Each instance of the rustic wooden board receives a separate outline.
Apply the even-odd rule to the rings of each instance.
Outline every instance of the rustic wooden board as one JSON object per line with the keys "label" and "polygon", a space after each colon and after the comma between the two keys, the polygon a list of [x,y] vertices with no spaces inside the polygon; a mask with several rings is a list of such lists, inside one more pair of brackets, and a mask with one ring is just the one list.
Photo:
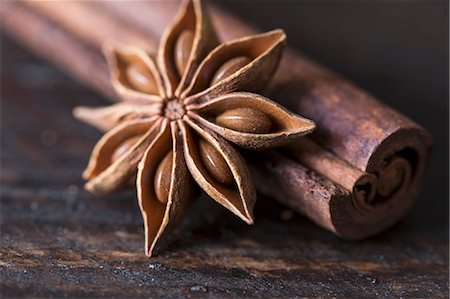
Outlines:
{"label": "rustic wooden board", "polygon": [[[355,243],[343,241],[298,215],[287,221],[282,215],[286,209],[269,199],[260,198],[255,209],[256,225],[248,226],[206,197],[201,199],[190,212],[184,225],[172,235],[173,242],[154,258],[145,258],[143,251],[143,228],[134,193],[123,193],[112,196],[96,197],[83,190],[80,175],[87,162],[90,150],[101,133],[71,118],[71,109],[77,105],[106,105],[105,100],[87,90],[51,66],[34,58],[10,40],[2,36],[1,103],[1,228],[0,270],[1,297],[93,297],[97,298],[160,297],[174,298],[181,297],[261,297],[416,297],[429,298],[448,297],[448,205],[442,197],[448,174],[440,164],[433,164],[421,201],[403,221],[387,232],[370,240]],[[443,131],[436,138],[439,158],[444,158],[447,134]],[[446,104],[436,102],[431,107],[437,114]]]}

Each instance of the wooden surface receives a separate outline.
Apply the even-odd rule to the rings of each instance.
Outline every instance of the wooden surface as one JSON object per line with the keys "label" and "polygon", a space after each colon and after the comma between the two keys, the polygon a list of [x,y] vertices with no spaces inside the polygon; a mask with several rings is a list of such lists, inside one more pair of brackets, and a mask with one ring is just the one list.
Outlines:
{"label": "wooden surface", "polygon": [[[443,3],[435,2],[433,6],[404,12],[404,6],[397,7],[411,27],[426,23],[433,38],[421,30],[411,34],[404,28],[398,28],[392,8],[360,7],[349,13],[343,4],[337,8],[340,13],[326,15],[330,6],[306,4],[296,10],[301,15],[277,20],[265,20],[286,28],[292,45],[302,48],[303,43],[307,53],[335,68],[428,128],[435,138],[435,152],[421,199],[408,216],[393,228],[377,237],[363,242],[346,242],[319,228],[300,215],[286,221],[285,208],[269,199],[259,198],[255,209],[256,225],[248,226],[207,198],[202,198],[191,210],[184,225],[173,236],[174,241],[154,258],[145,258],[143,251],[143,228],[134,193],[126,193],[113,196],[96,197],[82,190],[81,173],[87,162],[90,150],[101,134],[71,118],[71,109],[77,105],[105,105],[106,101],[83,87],[51,66],[34,58],[24,50],[3,36],[1,48],[1,244],[0,268],[1,297],[114,297],[118,298],[135,297],[267,297],[416,297],[429,298],[448,297],[448,102],[448,60],[446,53],[448,30],[438,26],[446,25],[448,19]],[[377,31],[375,37],[385,42],[380,50],[371,52],[368,45],[354,42],[364,36],[357,35],[372,30]],[[311,16],[325,20],[315,31],[329,34],[329,38],[319,41],[313,34],[290,23],[296,20],[309,27],[315,19]],[[247,11],[245,1],[238,12],[264,27],[265,23]],[[359,29],[349,30],[339,18],[346,15],[347,22],[359,22]],[[262,13],[274,10],[270,1],[259,8]],[[374,13],[386,12],[382,23]],[[330,53],[323,49],[333,47],[337,50]],[[293,9],[287,5],[283,8],[287,13]],[[407,55],[401,55],[396,51],[406,51]]]}

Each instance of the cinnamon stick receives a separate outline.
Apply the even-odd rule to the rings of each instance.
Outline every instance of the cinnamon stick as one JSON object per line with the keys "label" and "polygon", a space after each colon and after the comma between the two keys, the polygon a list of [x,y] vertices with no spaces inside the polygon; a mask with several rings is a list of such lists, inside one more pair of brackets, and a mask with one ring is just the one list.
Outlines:
{"label": "cinnamon stick", "polygon": [[[306,58],[290,48],[285,54],[273,83],[268,91],[268,95],[291,109],[316,121],[318,130],[309,138],[305,138],[279,152],[267,152],[251,158],[251,166],[257,189],[302,213],[323,227],[346,239],[361,239],[378,233],[398,221],[409,209],[417,196],[431,147],[431,137],[424,129],[406,117],[379,102],[370,95],[330,71]],[[112,99],[116,97],[108,80],[108,73],[100,52],[102,42],[107,39],[113,39],[145,48],[149,52],[155,53],[158,37],[176,11],[178,3],[168,2],[129,2],[125,5],[121,2],[110,1],[94,2],[54,2],[36,1],[14,2],[5,2],[0,10],[1,23],[9,33],[39,54],[63,67],[80,80]],[[218,10],[213,10],[213,19],[221,37],[227,39],[254,33],[252,29],[235,18]]]}

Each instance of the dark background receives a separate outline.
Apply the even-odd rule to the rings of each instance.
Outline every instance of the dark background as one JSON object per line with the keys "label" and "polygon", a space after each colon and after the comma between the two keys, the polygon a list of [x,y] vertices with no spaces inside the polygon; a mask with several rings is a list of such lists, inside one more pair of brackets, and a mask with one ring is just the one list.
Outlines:
{"label": "dark background", "polygon": [[5,35],[1,36],[1,219],[0,292],[3,297],[179,297],[345,297],[399,297],[448,298],[448,129],[448,1],[287,1],[218,1],[221,5],[263,30],[279,27],[286,31],[290,45],[335,70],[427,128],[434,136],[434,151],[420,201],[400,223],[375,238],[360,242],[345,242],[298,215],[288,220],[280,216],[286,208],[268,199],[260,198],[255,209],[256,225],[249,227],[209,200],[201,200],[188,215],[187,226],[178,233],[178,241],[154,258],[148,259],[143,256],[142,222],[133,194],[96,197],[82,190],[81,174],[91,149],[101,134],[75,121],[70,110],[77,105],[99,106],[109,104],[106,100],[77,83],[54,67],[32,55]]}

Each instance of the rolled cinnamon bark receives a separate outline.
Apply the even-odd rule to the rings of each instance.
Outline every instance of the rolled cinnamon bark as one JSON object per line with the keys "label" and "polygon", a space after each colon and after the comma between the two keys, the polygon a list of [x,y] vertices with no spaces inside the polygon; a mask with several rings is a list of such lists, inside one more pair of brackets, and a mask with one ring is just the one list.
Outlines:
{"label": "rolled cinnamon bark", "polygon": [[[361,239],[375,234],[392,225],[409,210],[417,196],[431,147],[431,137],[424,129],[399,113],[377,101],[373,97],[326,69],[309,60],[290,48],[282,59],[279,69],[268,92],[269,96],[295,111],[316,121],[318,130],[309,138],[305,138],[279,152],[267,152],[251,158],[251,167],[258,190],[302,213],[323,227],[346,239]],[[104,61],[100,59],[100,49],[103,40],[114,39],[129,44],[141,46],[150,52],[155,52],[158,37],[175,13],[178,3],[133,2],[127,3],[110,1],[94,2],[71,1],[69,10],[66,2],[25,1],[28,3],[8,2],[0,8],[1,23],[10,33],[40,54],[64,67],[79,79],[111,98],[116,97],[109,82]],[[236,19],[218,10],[213,10],[213,19],[221,37],[228,39],[253,33],[252,29]],[[95,30],[90,30],[91,26],[86,26],[87,21],[95,26]]]}

